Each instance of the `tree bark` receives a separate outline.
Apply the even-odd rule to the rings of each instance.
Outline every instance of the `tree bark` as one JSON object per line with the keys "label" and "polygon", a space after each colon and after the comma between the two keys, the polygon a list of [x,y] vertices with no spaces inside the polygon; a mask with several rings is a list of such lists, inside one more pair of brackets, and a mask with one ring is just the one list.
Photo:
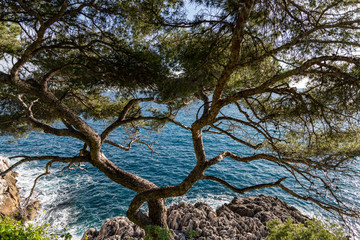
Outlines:
{"label": "tree bark", "polygon": [[162,197],[161,199],[153,200],[148,201],[149,215],[149,217],[152,221],[154,225],[157,225],[164,228],[168,228],[167,223],[167,217],[165,203],[165,201]]}
{"label": "tree bark", "polygon": [[[100,161],[91,161],[90,163],[104,173],[108,178],[117,183],[138,193],[140,193],[158,188],[158,186],[151,182],[138,176],[123,170],[118,167],[103,154],[101,154],[102,156]],[[149,200],[148,203],[149,212],[148,216],[144,215],[140,216],[141,222],[141,227],[149,225],[157,225],[164,228],[167,228],[167,218],[166,211],[165,202],[163,198],[153,200]]]}

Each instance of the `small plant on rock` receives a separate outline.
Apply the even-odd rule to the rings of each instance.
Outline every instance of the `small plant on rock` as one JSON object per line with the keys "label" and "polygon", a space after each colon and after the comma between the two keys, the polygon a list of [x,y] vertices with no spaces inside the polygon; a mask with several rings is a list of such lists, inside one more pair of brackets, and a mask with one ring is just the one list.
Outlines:
{"label": "small plant on rock", "polygon": [[197,234],[196,230],[192,229],[188,229],[185,233],[186,237],[191,240],[193,240],[196,236],[197,238],[198,232]]}
{"label": "small plant on rock", "polygon": [[172,240],[171,235],[171,231],[168,229],[166,229],[156,225],[150,225],[145,227],[147,228],[145,229],[146,233],[145,239],[148,240]]}

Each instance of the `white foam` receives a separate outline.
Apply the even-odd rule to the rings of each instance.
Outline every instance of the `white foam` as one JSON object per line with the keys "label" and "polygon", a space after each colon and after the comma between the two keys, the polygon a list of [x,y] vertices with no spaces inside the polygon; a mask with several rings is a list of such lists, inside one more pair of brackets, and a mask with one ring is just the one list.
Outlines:
{"label": "white foam", "polygon": [[207,194],[205,195],[197,194],[196,197],[191,197],[186,195],[172,199],[172,201],[168,203],[168,205],[172,205],[172,204],[181,202],[182,201],[194,204],[198,202],[203,202],[207,204],[215,210],[222,205],[226,203],[228,203],[233,199],[235,195],[229,195],[223,194],[225,195]]}
{"label": "white foam", "polygon": [[[40,206],[39,213],[31,223],[35,223],[41,225],[46,223],[50,223],[50,232],[55,233],[60,233],[64,231],[64,228],[68,228],[66,231],[73,235],[73,240],[77,240],[81,238],[81,233],[79,233],[79,227],[69,228],[68,227],[68,223],[73,222],[81,214],[80,210],[76,209],[71,206],[66,204],[68,197],[65,190],[61,192],[62,188],[69,189],[69,183],[66,174],[59,176],[59,171],[54,168],[50,171],[54,173],[39,179],[31,199],[39,200],[41,204]],[[45,171],[44,166],[33,167],[34,164],[26,164],[26,163],[17,167],[14,171],[19,173],[17,180],[17,185],[19,188],[19,194],[23,200],[27,198],[34,183],[34,179]],[[76,188],[81,183],[86,185],[93,182],[91,176],[87,175],[78,175],[76,181]],[[12,159],[8,160],[11,166],[13,164],[18,160]],[[59,196],[59,192],[64,193]],[[61,204],[61,208],[57,207]],[[0,158],[4,156],[0,156]]]}

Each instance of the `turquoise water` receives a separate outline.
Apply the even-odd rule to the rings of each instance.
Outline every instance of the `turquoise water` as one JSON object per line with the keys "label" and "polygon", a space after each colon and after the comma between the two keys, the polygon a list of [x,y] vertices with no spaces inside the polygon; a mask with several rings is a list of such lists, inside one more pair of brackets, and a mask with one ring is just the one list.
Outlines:
{"label": "turquoise water", "polygon": [[[80,239],[83,232],[90,227],[99,229],[105,219],[125,214],[127,208],[131,200],[135,196],[133,192],[111,181],[102,173],[88,164],[87,171],[76,169],[70,171],[66,170],[62,175],[60,170],[65,166],[60,164],[54,164],[51,170],[51,174],[41,179],[36,187],[34,197],[40,200],[42,204],[41,214],[35,221],[42,223],[49,222],[54,232],[60,232],[65,228],[73,235],[75,240]],[[109,159],[113,160],[119,167],[148,179],[161,186],[178,184],[185,178],[195,164],[195,159],[192,147],[191,133],[177,126],[170,124],[165,127],[163,131],[156,133],[143,132],[144,136],[143,140],[150,142],[157,142],[153,145],[157,153],[152,153],[146,146],[137,144],[128,152],[109,146],[104,146],[103,150]],[[72,156],[77,154],[83,145],[71,138],[61,138],[41,133],[33,133],[28,138],[19,140],[11,144],[6,143],[10,138],[0,137],[1,155],[7,157],[17,155],[49,155]],[[256,184],[271,182],[288,175],[279,167],[265,161],[254,161],[250,163],[239,163],[226,158],[223,162],[209,169],[207,173],[221,177],[238,187],[244,187]],[[183,201],[192,202],[203,201],[215,208],[230,200],[235,196],[242,196],[232,192],[218,183],[202,181],[196,184],[186,196],[171,199],[167,199],[167,204]],[[207,155],[210,158],[225,150],[229,150],[239,155],[248,155],[254,153],[250,149],[234,142],[225,136],[206,134],[204,140]],[[45,162],[33,162],[22,165],[15,170],[21,174],[18,179],[22,195],[26,197],[30,190],[33,179],[44,171]],[[270,188],[252,192],[247,195],[265,194],[278,196],[290,204],[297,207],[303,212],[311,216],[324,214],[317,207],[294,198],[279,188]],[[353,189],[359,189],[359,182],[353,182],[344,185],[344,190],[347,194],[347,198],[353,201],[355,205],[360,205],[360,195]],[[190,124],[196,109],[190,108],[178,116],[178,120]],[[123,133],[119,130],[110,136],[113,141],[123,142]],[[91,124],[97,129],[103,129],[105,125],[101,122],[96,122]],[[290,178],[283,182],[288,186],[296,187]],[[354,225],[354,230],[359,233],[358,229]]]}

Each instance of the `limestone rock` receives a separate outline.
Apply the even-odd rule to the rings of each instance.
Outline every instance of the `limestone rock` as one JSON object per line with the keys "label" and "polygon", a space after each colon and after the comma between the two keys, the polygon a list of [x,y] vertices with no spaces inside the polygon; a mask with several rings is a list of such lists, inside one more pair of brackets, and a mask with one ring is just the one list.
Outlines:
{"label": "limestone rock", "polygon": [[[34,219],[40,206],[40,202],[38,201],[30,200],[28,204],[22,209],[20,205],[21,199],[19,193],[18,187],[16,185],[17,180],[15,178],[19,175],[15,172],[11,171],[4,176],[0,176],[0,216],[11,216],[17,220],[30,221]],[[0,156],[0,172],[6,171],[9,167],[8,160]]]}
{"label": "limestone rock", "polygon": [[133,223],[125,217],[117,217],[110,219],[106,219],[103,225],[99,231],[94,230],[96,229],[91,228],[86,231],[81,240],[115,240],[119,239],[120,240],[124,239],[124,240],[128,239],[139,240],[144,238],[145,234],[144,230],[139,227]]}
{"label": "limestone rock", "polygon": [[[17,186],[16,185],[16,179],[17,173],[13,172],[10,172],[4,176],[0,176],[0,216],[10,215],[17,211],[19,209],[20,205],[20,198]],[[2,172],[9,168],[9,164],[7,160],[7,159],[0,157],[0,172]]]}
{"label": "limestone rock", "polygon": [[[229,204],[224,204],[215,211],[208,205],[201,202],[194,204],[190,204],[183,202],[170,206],[167,210],[167,223],[172,232],[174,240],[184,240],[192,238],[200,240],[226,240],[230,239],[251,240],[265,239],[268,233],[266,226],[266,222],[276,219],[284,221],[290,217],[296,223],[303,222],[309,219],[300,213],[297,209],[288,205],[276,197],[260,195],[259,197],[234,198]],[[143,230],[124,217],[117,217],[115,218],[106,220],[99,232],[94,229],[90,229],[86,231],[82,239],[94,240],[138,239],[143,239],[145,234]]]}
{"label": "limestone rock", "polygon": [[91,228],[87,230],[84,234],[82,238],[82,239],[91,240],[95,239],[98,235],[99,233],[96,229],[92,228]]}

